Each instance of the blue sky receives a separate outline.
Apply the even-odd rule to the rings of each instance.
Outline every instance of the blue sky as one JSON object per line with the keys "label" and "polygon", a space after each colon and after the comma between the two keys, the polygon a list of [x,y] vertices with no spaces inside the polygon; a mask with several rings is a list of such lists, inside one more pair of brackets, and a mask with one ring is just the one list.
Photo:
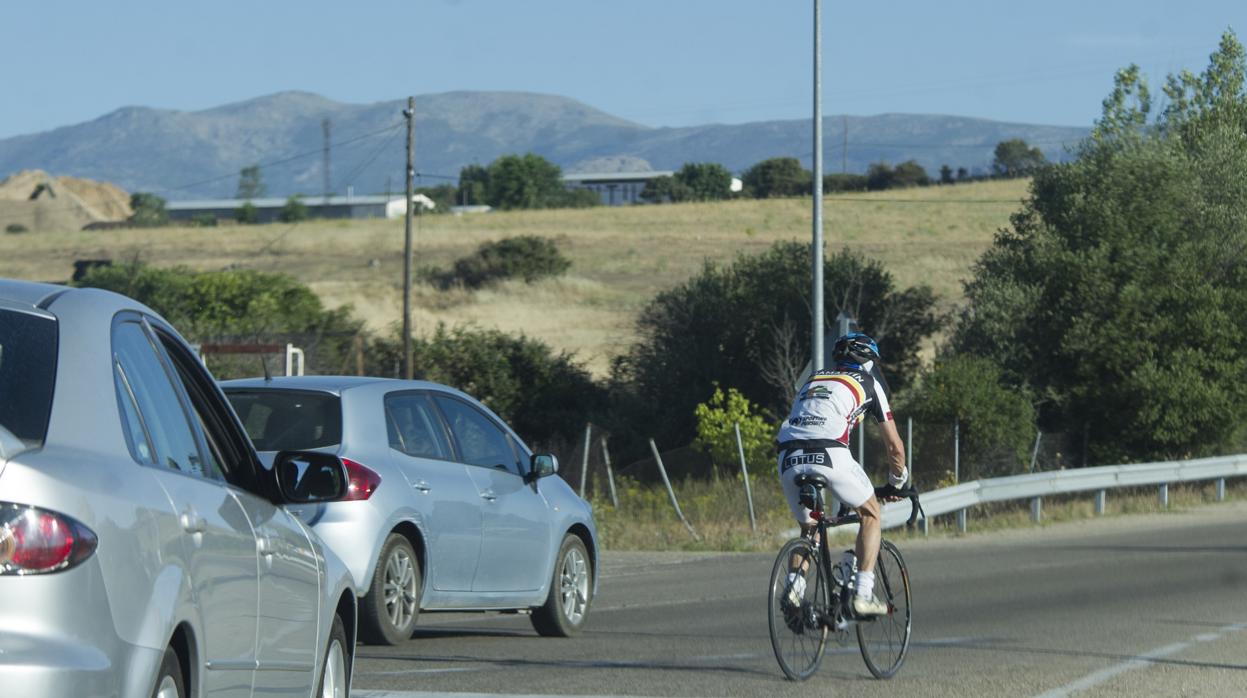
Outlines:
{"label": "blue sky", "polygon": [[[194,3],[177,0],[6,2],[0,10],[0,48],[7,67],[0,85],[0,138],[78,123],[130,104],[193,111],[288,89],[308,90],[345,102],[371,102],[452,90],[512,90],[560,94],[648,126],[667,126],[809,118],[811,110],[813,0],[357,0],[214,0]],[[1247,0],[1042,0],[896,0],[873,2],[824,0],[824,114],[939,113],[1058,125],[1090,125],[1118,67],[1137,62],[1157,88],[1169,71],[1202,69],[1225,28],[1247,34]]]}

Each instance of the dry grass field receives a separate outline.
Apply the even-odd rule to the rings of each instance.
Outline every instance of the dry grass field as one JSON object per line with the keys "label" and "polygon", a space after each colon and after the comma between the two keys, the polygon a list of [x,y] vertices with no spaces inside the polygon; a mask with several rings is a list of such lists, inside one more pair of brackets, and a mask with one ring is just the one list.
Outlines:
{"label": "dry grass field", "polygon": [[[494,327],[535,337],[558,349],[573,352],[596,374],[604,373],[613,357],[632,341],[634,315],[656,292],[672,287],[698,272],[705,262],[726,263],[739,254],[757,253],[778,240],[809,240],[812,216],[810,199],[796,199],[547,211],[502,212],[466,216],[426,215],[418,219],[415,234],[416,265],[445,267],[483,242],[518,235],[551,236],[574,265],[565,277],[529,285],[514,283],[476,292],[419,286],[414,300],[417,332],[428,332],[439,322]],[[86,258],[139,259],[157,266],[183,265],[196,269],[246,268],[289,273],[314,289],[328,306],[351,304],[372,329],[385,330],[400,320],[403,221],[367,220],[202,228],[179,227],[127,230],[0,234],[0,277],[54,281],[69,279],[73,260]],[[899,285],[930,284],[946,306],[957,302],[970,267],[1027,194],[1027,180],[1015,180],[826,197],[824,221],[828,251],[850,249],[885,262]]]}

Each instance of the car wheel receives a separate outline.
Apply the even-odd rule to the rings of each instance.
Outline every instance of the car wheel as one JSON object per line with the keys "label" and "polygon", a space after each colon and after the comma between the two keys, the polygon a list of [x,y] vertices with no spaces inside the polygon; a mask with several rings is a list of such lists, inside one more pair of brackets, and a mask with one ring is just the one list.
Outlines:
{"label": "car wheel", "polygon": [[540,635],[555,637],[569,637],[578,633],[583,627],[588,615],[593,587],[593,572],[585,546],[578,536],[569,534],[564,539],[557,556],[547,599],[544,605],[533,610],[531,618],[534,627]]}
{"label": "car wheel", "polygon": [[418,560],[410,543],[404,536],[393,533],[388,536],[380,554],[370,589],[362,601],[360,632],[362,639],[371,644],[396,644],[410,638],[419,613],[419,601],[421,586],[421,574]]}
{"label": "car wheel", "polygon": [[183,675],[179,660],[172,647],[168,647],[165,652],[157,679],[152,694],[152,698],[184,698],[185,694]]}
{"label": "car wheel", "polygon": [[335,615],[324,658],[321,675],[314,696],[318,698],[348,698],[350,662],[345,629],[340,616]]}

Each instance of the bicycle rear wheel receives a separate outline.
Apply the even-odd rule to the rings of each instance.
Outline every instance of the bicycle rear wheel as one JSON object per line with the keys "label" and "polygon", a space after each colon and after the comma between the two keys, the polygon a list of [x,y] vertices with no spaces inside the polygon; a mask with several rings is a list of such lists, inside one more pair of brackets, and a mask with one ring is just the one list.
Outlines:
{"label": "bicycle rear wheel", "polygon": [[891,542],[884,540],[881,545],[878,561],[875,570],[875,596],[888,605],[888,613],[872,620],[859,622],[856,626],[858,640],[862,656],[869,670],[875,678],[886,679],[894,676],[905,660],[910,641],[911,627],[911,593],[907,569],[899,551]]}
{"label": "bicycle rear wheel", "polygon": [[[823,656],[828,630],[824,622],[826,606],[828,580],[822,568],[817,547],[808,539],[796,538],[785,544],[776,559],[771,576],[768,598],[768,615],[771,643],[780,668],[789,679],[796,681],[805,680],[816,671]],[[795,593],[788,580],[789,572],[795,572],[802,582],[797,582],[796,588],[803,593]]]}

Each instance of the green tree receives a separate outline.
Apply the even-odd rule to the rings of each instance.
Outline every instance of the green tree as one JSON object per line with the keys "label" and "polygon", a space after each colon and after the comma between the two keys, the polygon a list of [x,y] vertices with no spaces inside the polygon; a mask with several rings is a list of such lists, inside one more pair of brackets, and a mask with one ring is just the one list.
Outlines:
{"label": "green tree", "polygon": [[736,429],[739,424],[741,443],[747,463],[756,468],[773,463],[778,425],[774,420],[769,418],[734,388],[729,388],[726,393],[716,384],[712,395],[707,401],[696,406],[695,413],[697,435],[693,442],[693,446],[706,452],[716,466],[736,468],[739,461],[739,453],[736,440]]}
{"label": "green tree", "polygon": [[554,206],[564,195],[561,169],[541,156],[530,153],[522,156],[508,155],[499,158],[489,165],[486,200],[489,205],[503,210],[548,208]]}
{"label": "green tree", "polygon": [[480,165],[473,164],[461,168],[456,204],[461,205],[486,205],[489,187],[489,169]]}
{"label": "green tree", "polygon": [[917,423],[918,431],[915,453],[929,479],[926,485],[935,485],[941,472],[953,470],[952,444],[947,443],[955,421],[960,426],[961,481],[1015,474],[1022,471],[1035,436],[1036,414],[1029,392],[1015,388],[1006,381],[999,366],[986,358],[962,355],[942,358],[923,374],[916,389],[905,401],[905,409]]}
{"label": "green tree", "polygon": [[698,201],[706,201],[726,199],[731,197],[732,174],[724,167],[716,163],[685,163],[672,177],[687,187],[689,200]]}
{"label": "green tree", "polygon": [[952,168],[946,164],[940,166],[940,178],[939,180],[940,184],[945,185],[955,184],[955,181]]}
{"label": "green tree", "polygon": [[778,157],[759,162],[747,170],[742,177],[742,182],[747,192],[756,198],[791,197],[802,196],[811,194],[812,180],[812,173],[802,168],[798,160],[792,157]]}
{"label": "green tree", "polygon": [[[605,392],[594,383],[589,373],[567,353],[556,353],[543,343],[527,337],[508,335],[498,331],[462,327],[450,329],[440,325],[432,336],[413,338],[413,373],[419,378],[443,383],[462,390],[481,401],[505,420],[535,449],[556,451],[559,444],[570,444],[605,407]],[[369,375],[395,375],[403,347],[398,336],[372,343],[368,357]]]}
{"label": "green tree", "polygon": [[285,223],[295,223],[304,221],[308,219],[309,215],[306,204],[304,204],[300,195],[293,195],[288,198],[278,214],[278,219]]}
{"label": "green tree", "polygon": [[826,175],[825,174],[823,186],[824,193],[864,191],[868,190],[868,181],[866,176],[859,174],[835,173]]}
{"label": "green tree", "polygon": [[1011,139],[998,143],[994,151],[994,157],[992,167],[995,174],[1002,177],[1009,178],[1028,176],[1046,163],[1046,159],[1040,149],[1036,147],[1032,148],[1022,139]]}
{"label": "green tree", "polygon": [[258,210],[251,201],[244,201],[244,203],[237,208],[234,213],[234,217],[237,222],[241,224],[256,224],[259,220],[259,214]]}
{"label": "green tree", "polygon": [[869,166],[866,174],[867,184],[867,189],[871,191],[877,191],[890,189],[897,185],[895,183],[896,178],[894,169],[886,162],[873,163]]}
{"label": "green tree", "polygon": [[[969,307],[957,326],[953,344],[960,352],[991,358],[1013,385],[1030,387],[1037,397],[1043,431],[1086,432],[1092,463],[1178,458],[1217,453],[1228,448],[1247,409],[1247,205],[1247,141],[1235,102],[1245,102],[1236,78],[1244,70],[1240,47],[1225,39],[1199,81],[1178,81],[1188,89],[1183,102],[1150,127],[1146,84],[1133,69],[1121,71],[1092,137],[1084,143],[1075,162],[1047,167],[1036,173],[1028,200],[977,265],[967,291]],[[1211,86],[1212,94],[1195,93],[1195,85]]]}
{"label": "green tree", "polygon": [[693,195],[691,189],[681,181],[671,176],[664,175],[648,180],[640,195],[640,199],[654,203],[677,203],[691,200]]}
{"label": "green tree", "polygon": [[263,197],[266,192],[259,165],[251,165],[241,169],[235,198],[241,200],[250,200]]}
{"label": "green tree", "polygon": [[894,170],[891,181],[891,186],[899,188],[930,185],[931,180],[924,168],[914,160],[908,160],[897,165]]}
{"label": "green tree", "polygon": [[[641,311],[636,325],[640,340],[614,363],[613,379],[621,431],[631,429],[634,442],[653,436],[668,444],[688,443],[694,433],[694,408],[712,394],[715,383],[733,388],[774,416],[786,413],[797,381],[809,357],[809,245],[781,241],[759,256],[740,256],[729,267],[706,266],[699,275],[659,295]],[[846,309],[879,341],[891,385],[902,390],[917,370],[919,344],[941,326],[932,291],[925,285],[898,291],[890,274],[879,263],[846,252],[825,258],[824,304],[830,318]]]}
{"label": "green tree", "polygon": [[136,227],[150,227],[168,224],[168,218],[165,199],[150,193],[142,192],[132,193],[130,202],[133,213],[129,222]]}

